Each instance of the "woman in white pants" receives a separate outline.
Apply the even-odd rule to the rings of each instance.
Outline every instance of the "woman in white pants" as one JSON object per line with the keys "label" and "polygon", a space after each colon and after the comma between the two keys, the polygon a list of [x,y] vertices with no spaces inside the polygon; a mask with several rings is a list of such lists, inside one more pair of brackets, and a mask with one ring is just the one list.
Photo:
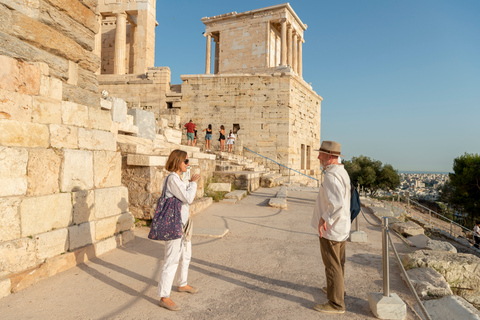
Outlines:
{"label": "woman in white pants", "polygon": [[[179,292],[197,293],[198,289],[187,284],[188,269],[191,258],[191,242],[185,229],[182,238],[168,241],[165,241],[164,263],[162,267],[158,288],[158,294],[160,297],[159,306],[163,307],[169,310],[176,311],[181,309],[170,299],[170,294],[174,279],[178,267],[180,269],[178,273],[177,282]],[[186,226],[189,219],[189,205],[194,200],[197,188],[196,181],[201,177],[197,174],[192,175],[189,184],[185,183],[181,178],[181,174],[187,171],[189,159],[186,152],[181,150],[174,150],[170,155],[165,166],[166,170],[171,172],[168,179],[165,196],[168,198],[174,196],[182,202],[181,210],[182,224]]]}

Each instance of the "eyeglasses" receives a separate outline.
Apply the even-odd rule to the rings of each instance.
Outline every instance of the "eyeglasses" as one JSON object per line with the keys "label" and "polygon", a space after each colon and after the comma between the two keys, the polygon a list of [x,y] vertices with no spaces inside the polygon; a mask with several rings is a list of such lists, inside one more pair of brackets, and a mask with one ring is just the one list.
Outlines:
{"label": "eyeglasses", "polygon": [[189,161],[189,159],[185,159],[184,161],[185,165],[188,165]]}

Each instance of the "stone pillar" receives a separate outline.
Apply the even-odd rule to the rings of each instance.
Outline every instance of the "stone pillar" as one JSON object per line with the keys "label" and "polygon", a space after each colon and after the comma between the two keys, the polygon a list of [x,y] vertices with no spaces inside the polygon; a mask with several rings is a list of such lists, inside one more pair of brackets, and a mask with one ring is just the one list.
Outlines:
{"label": "stone pillar", "polygon": [[286,19],[282,19],[281,22],[281,60],[280,64],[284,66],[285,65],[287,64],[287,21]]}
{"label": "stone pillar", "polygon": [[208,33],[205,35],[207,39],[206,48],[206,61],[205,70],[205,74],[210,74],[211,72],[211,35],[212,34]]}
{"label": "stone pillar", "polygon": [[292,27],[290,26],[288,26],[287,35],[287,64],[290,66],[292,66]]}
{"label": "stone pillar", "polygon": [[303,76],[303,72],[302,72],[303,67],[302,62],[302,45],[304,41],[305,40],[301,39],[300,40],[298,44],[298,64],[297,68],[298,70],[297,72],[299,77],[302,78]]}
{"label": "stone pillar", "polygon": [[297,55],[298,52],[297,51],[298,45],[297,34],[294,34],[293,37],[293,58],[292,56],[293,70],[295,72],[297,72],[297,68],[298,64]]}
{"label": "stone pillar", "polygon": [[214,39],[215,41],[215,59],[214,70],[214,74],[218,74],[219,72],[219,57],[220,45],[220,41],[219,37]]}
{"label": "stone pillar", "polygon": [[125,64],[126,58],[125,54],[126,48],[126,20],[127,16],[125,12],[121,12],[116,14],[116,21],[115,44],[114,67],[114,74],[125,74]]}

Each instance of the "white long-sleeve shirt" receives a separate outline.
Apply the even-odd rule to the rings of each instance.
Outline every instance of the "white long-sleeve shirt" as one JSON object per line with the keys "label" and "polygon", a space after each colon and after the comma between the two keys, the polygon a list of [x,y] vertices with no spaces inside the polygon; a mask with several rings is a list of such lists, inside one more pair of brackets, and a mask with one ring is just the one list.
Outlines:
{"label": "white long-sleeve shirt", "polygon": [[337,241],[344,241],[348,239],[351,227],[350,212],[350,179],[343,165],[328,165],[324,175],[324,180],[320,186],[313,213],[311,224],[314,229],[318,231],[318,227],[321,217],[326,221],[327,229],[322,236],[328,240]]}
{"label": "white long-sleeve shirt", "polygon": [[473,228],[474,234],[476,237],[480,237],[480,227],[477,225],[475,225],[474,230]]}
{"label": "white long-sleeve shirt", "polygon": [[196,182],[192,182],[186,183],[182,181],[178,174],[173,171],[169,176],[165,195],[167,199],[174,196],[182,202],[181,211],[182,223],[184,224],[188,221],[189,215],[189,206],[193,201],[195,197],[197,186]]}

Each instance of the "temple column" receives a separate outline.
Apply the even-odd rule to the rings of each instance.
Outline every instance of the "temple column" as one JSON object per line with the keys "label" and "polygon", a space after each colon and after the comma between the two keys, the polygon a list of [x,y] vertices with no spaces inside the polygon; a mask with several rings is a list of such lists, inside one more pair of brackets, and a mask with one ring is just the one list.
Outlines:
{"label": "temple column", "polygon": [[214,70],[214,74],[218,74],[219,72],[219,55],[220,47],[219,49],[220,44],[220,40],[218,36],[217,38],[214,38],[215,44],[215,59]]}
{"label": "temple column", "polygon": [[205,34],[205,35],[207,39],[206,48],[206,61],[205,70],[205,74],[210,74],[211,72],[211,34],[209,33]]}
{"label": "temple column", "polygon": [[298,44],[298,67],[297,65],[298,70],[297,72],[299,77],[301,78],[303,77],[302,74],[303,69],[302,60],[302,45],[304,41],[305,40],[301,39],[300,40]]}
{"label": "temple column", "polygon": [[280,63],[283,67],[284,66],[287,64],[287,21],[286,19],[282,19],[281,24],[281,59]]}
{"label": "temple column", "polygon": [[293,70],[295,72],[297,72],[298,61],[297,60],[297,47],[298,45],[297,34],[294,34],[293,37],[293,58],[292,56]]}
{"label": "temple column", "polygon": [[290,26],[288,26],[287,35],[287,64],[290,66],[292,66],[292,27]]}
{"label": "temple column", "polygon": [[127,16],[125,12],[121,12],[116,14],[116,24],[115,41],[114,64],[114,74],[125,74],[126,46],[126,20]]}

